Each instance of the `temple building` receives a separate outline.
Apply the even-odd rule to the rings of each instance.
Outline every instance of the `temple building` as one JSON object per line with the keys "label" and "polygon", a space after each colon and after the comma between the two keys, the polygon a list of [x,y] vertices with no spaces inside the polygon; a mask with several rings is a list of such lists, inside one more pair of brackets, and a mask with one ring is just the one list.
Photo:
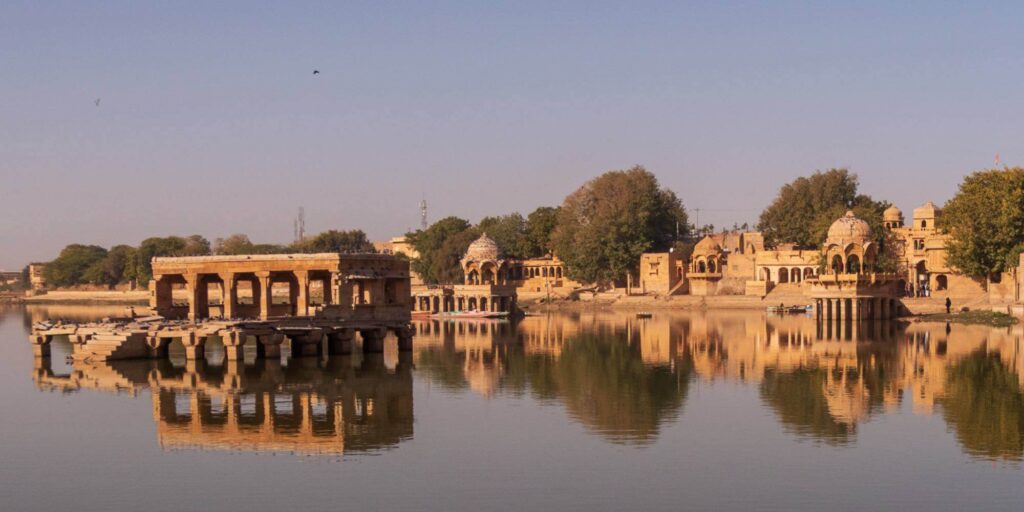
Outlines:
{"label": "temple building", "polygon": [[461,262],[464,284],[430,287],[415,294],[413,300],[413,311],[422,314],[440,314],[474,312],[504,313],[511,314],[517,312],[517,297],[514,276],[518,275],[522,267],[517,267],[515,261],[504,258],[501,249],[494,240],[483,234],[469,246]]}

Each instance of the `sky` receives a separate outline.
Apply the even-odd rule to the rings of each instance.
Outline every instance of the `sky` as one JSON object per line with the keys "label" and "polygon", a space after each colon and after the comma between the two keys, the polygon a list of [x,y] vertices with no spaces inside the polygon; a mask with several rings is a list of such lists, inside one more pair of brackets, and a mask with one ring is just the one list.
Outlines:
{"label": "sky", "polygon": [[474,222],[485,216],[560,204],[566,195],[602,172],[642,164],[678,195],[701,224],[754,223],[782,184],[820,169],[846,167],[860,176],[861,192],[896,203],[906,213],[929,199],[940,205],[953,196],[964,174],[996,165],[1024,165],[1024,30],[1024,4],[1008,2],[394,2],[79,2],[0,1],[0,269],[17,270],[29,261],[48,261],[69,243],[134,244],[149,236],[201,234],[209,239],[245,232],[256,242],[290,242],[297,209],[304,206],[307,232],[362,228],[373,239],[391,238],[419,225],[419,201],[426,199],[430,221],[454,214]]}

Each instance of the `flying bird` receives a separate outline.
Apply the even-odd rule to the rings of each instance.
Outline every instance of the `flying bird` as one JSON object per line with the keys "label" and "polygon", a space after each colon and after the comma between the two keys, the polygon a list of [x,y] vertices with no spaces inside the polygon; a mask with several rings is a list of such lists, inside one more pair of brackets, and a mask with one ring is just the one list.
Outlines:
{"label": "flying bird", "polygon": [[100,98],[96,98],[94,103],[96,104],[94,105],[98,107],[100,104],[101,99]]}
{"label": "flying bird", "polygon": [[314,70],[313,73],[315,75],[320,74],[319,70]]}

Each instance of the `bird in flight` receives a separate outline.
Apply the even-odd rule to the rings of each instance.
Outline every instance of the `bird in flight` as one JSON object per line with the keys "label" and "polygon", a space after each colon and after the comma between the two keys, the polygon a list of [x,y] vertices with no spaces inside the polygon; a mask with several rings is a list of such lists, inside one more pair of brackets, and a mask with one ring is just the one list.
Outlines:
{"label": "bird in flight", "polygon": [[320,74],[319,70],[314,70],[313,73],[315,75]]}
{"label": "bird in flight", "polygon": [[94,102],[97,107],[100,105],[100,98],[96,98]]}

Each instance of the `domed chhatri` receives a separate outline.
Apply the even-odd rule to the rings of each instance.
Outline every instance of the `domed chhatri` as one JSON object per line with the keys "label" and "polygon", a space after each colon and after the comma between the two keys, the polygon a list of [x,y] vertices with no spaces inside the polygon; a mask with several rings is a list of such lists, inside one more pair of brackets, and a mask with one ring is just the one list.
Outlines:
{"label": "domed chhatri", "polygon": [[844,216],[836,220],[829,228],[826,245],[833,244],[846,246],[845,245],[853,242],[864,244],[871,241],[873,237],[871,229],[867,222],[855,216],[853,212],[848,210]]}
{"label": "domed chhatri", "polygon": [[904,221],[902,211],[895,206],[891,206],[883,212],[883,224],[886,229],[893,229],[902,227]]}
{"label": "domed chhatri", "polygon": [[722,251],[721,245],[711,236],[705,236],[702,240],[695,245],[693,253],[704,255],[716,254]]}
{"label": "domed chhatri", "polygon": [[509,270],[507,262],[502,257],[502,251],[496,242],[484,233],[478,239],[471,243],[461,261],[464,273],[466,284],[477,285],[481,284],[494,285],[502,285],[507,284]]}
{"label": "domed chhatri", "polygon": [[495,241],[483,233],[478,239],[471,243],[466,252],[464,258],[465,261],[479,261],[496,260],[500,258],[501,254],[501,250]]}

